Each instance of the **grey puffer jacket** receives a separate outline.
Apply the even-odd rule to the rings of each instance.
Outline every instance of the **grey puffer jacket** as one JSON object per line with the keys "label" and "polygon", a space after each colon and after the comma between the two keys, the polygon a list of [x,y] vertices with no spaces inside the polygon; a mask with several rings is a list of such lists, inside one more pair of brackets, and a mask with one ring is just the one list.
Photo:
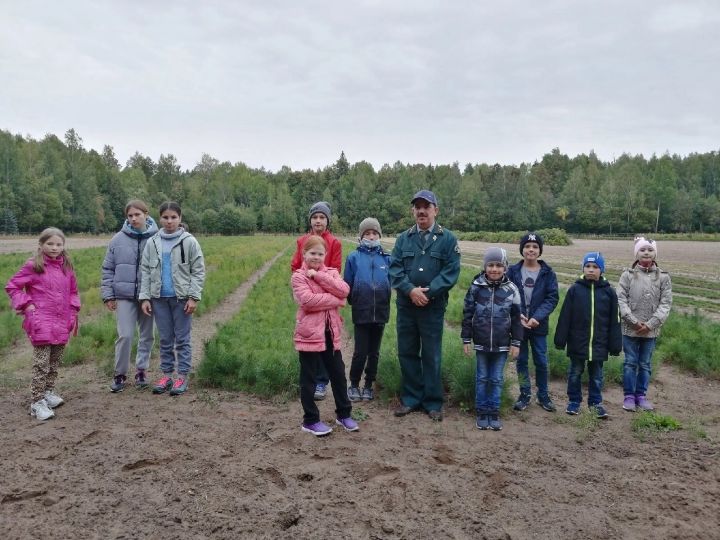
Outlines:
{"label": "grey puffer jacket", "polygon": [[[632,337],[641,337],[656,338],[660,333],[660,328],[666,320],[670,312],[672,303],[672,291],[670,275],[655,265],[646,270],[639,266],[636,261],[631,268],[624,270],[620,278],[617,293],[623,334]],[[638,334],[632,326],[639,322],[643,322],[652,330],[645,334]]]}
{"label": "grey puffer jacket", "polygon": [[158,232],[158,227],[152,218],[148,217],[146,223],[147,229],[144,233],[139,233],[133,230],[126,220],[120,231],[114,235],[110,242],[102,265],[101,284],[101,297],[104,303],[111,300],[137,300],[140,290],[141,277],[140,266],[142,254],[147,240]]}
{"label": "grey puffer jacket", "polygon": [[[171,251],[172,279],[177,298],[182,300],[190,298],[200,302],[205,279],[205,267],[203,253],[199,244],[195,237],[189,233],[183,231]],[[162,248],[161,231],[150,239],[144,249],[141,262],[142,279],[139,297],[140,300],[148,300],[160,297],[162,278]]]}

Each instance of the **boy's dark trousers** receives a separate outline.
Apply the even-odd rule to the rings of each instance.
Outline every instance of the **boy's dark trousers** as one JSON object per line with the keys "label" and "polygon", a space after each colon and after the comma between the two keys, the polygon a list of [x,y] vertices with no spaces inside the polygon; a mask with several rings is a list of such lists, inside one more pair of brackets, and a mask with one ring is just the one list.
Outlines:
{"label": "boy's dark trousers", "polygon": [[335,402],[337,419],[350,417],[352,407],[347,392],[347,384],[345,374],[345,368],[340,351],[334,351],[331,332],[327,328],[325,333],[326,343],[326,350],[322,352],[299,352],[300,368],[300,397],[304,412],[303,424],[310,425],[320,421],[319,411],[314,400],[314,396],[317,372],[320,365],[324,365],[329,377]]}
{"label": "boy's dark trousers", "polygon": [[371,387],[376,378],[378,365],[380,347],[384,331],[385,324],[368,323],[370,324],[358,324],[354,325],[354,340],[355,346],[351,364],[350,375],[350,380],[351,386],[357,387],[359,385],[363,370],[365,368],[365,387]]}
{"label": "boy's dark trousers", "polygon": [[[588,406],[593,406],[602,403],[602,396],[601,392],[603,384],[603,360],[598,361],[597,360],[587,362],[588,370]],[[568,371],[568,380],[567,391],[569,402],[574,403],[582,403],[582,394],[581,379],[584,369],[586,361],[585,359],[570,358],[570,365]]]}

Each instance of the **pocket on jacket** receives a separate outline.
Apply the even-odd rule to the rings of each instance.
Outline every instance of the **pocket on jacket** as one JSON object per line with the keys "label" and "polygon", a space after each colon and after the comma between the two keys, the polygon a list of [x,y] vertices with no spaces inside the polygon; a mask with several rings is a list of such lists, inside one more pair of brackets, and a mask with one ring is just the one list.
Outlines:
{"label": "pocket on jacket", "polygon": [[72,333],[75,328],[76,325],[78,320],[78,314],[75,310],[71,310],[72,312],[69,318],[68,328],[68,332]]}
{"label": "pocket on jacket", "polygon": [[413,262],[415,255],[415,251],[403,251],[402,254],[403,265],[406,272],[410,272],[412,269]]}
{"label": "pocket on jacket", "polygon": [[29,336],[32,334],[33,319],[35,312],[35,310],[31,311],[25,311],[24,316],[22,327]]}
{"label": "pocket on jacket", "polygon": [[438,251],[431,251],[430,254],[431,260],[433,264],[433,270],[437,272],[444,268],[447,259],[442,252]]}
{"label": "pocket on jacket", "polygon": [[296,321],[295,331],[295,335],[304,340],[309,340],[313,338],[317,338],[318,332],[314,330],[314,325],[304,324],[300,321]]}

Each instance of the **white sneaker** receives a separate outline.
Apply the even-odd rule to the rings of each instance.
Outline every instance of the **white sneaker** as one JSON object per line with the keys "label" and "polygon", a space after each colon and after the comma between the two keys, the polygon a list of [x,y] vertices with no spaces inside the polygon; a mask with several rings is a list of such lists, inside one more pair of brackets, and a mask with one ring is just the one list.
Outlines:
{"label": "white sneaker", "polygon": [[52,390],[49,390],[45,392],[44,398],[49,408],[53,409],[63,404],[64,400]]}
{"label": "white sneaker", "polygon": [[56,414],[49,408],[45,399],[42,399],[30,405],[30,415],[42,421],[52,418]]}

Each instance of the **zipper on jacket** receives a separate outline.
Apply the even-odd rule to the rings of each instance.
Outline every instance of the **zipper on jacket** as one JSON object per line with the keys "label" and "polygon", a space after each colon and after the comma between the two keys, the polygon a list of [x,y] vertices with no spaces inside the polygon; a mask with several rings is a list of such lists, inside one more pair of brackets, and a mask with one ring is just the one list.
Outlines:
{"label": "zipper on jacket", "polygon": [[595,287],[594,282],[591,282],[591,310],[590,331],[589,354],[589,362],[593,361],[592,360],[593,346],[594,332],[594,296],[595,292],[594,291]]}
{"label": "zipper on jacket", "polygon": [[494,306],[495,304],[494,299],[495,293],[495,289],[496,288],[492,287],[491,298],[491,308],[490,331],[490,350],[494,350],[493,332],[494,330]]}
{"label": "zipper on jacket", "polygon": [[141,237],[138,237],[137,253],[136,260],[135,285],[134,283],[134,299],[137,300],[139,295],[138,294],[139,281],[137,276],[140,271],[141,257],[141,252],[140,248],[141,242]]}
{"label": "zipper on jacket", "polygon": [[372,320],[374,324],[376,321],[376,292],[374,276],[375,262],[375,255],[371,251],[371,284],[373,292],[372,315]]}

